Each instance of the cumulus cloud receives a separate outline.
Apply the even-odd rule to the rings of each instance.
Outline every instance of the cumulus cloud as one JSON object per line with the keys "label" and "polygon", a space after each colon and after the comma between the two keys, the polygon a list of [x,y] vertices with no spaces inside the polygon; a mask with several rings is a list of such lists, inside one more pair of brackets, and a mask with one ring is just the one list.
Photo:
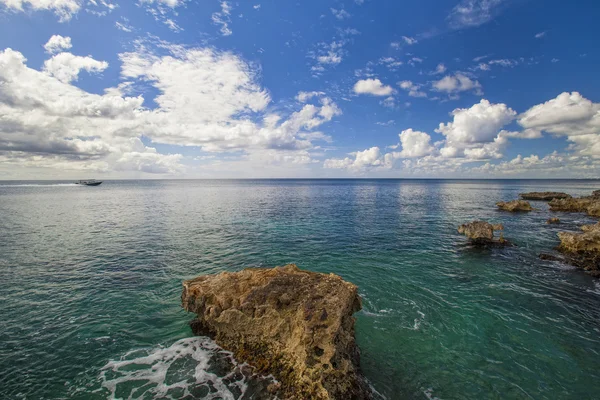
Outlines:
{"label": "cumulus cloud", "polygon": [[497,158],[502,156],[501,151],[508,142],[508,137],[516,135],[505,132],[500,132],[501,128],[513,121],[517,113],[505,104],[493,104],[483,98],[480,102],[467,109],[455,109],[452,113],[453,121],[446,124],[441,123],[436,131],[446,137],[444,146],[440,151],[441,155],[448,158],[465,157],[474,159]]}
{"label": "cumulus cloud", "polygon": [[478,95],[482,95],[482,88],[481,84],[477,81],[470,78],[462,73],[459,72],[453,75],[449,75],[444,77],[438,81],[433,82],[432,86],[436,91],[440,92],[444,92],[450,94],[455,94],[461,92],[468,91],[472,91]]}
{"label": "cumulus cloud", "polygon": [[64,37],[60,35],[53,35],[44,46],[46,52],[50,54],[54,54],[60,51],[65,50],[72,48],[71,37]]}
{"label": "cumulus cloud", "polygon": [[565,92],[555,98],[544,103],[534,106],[519,116],[518,123],[525,129],[525,133],[535,137],[540,137],[543,131],[556,136],[563,136],[573,143],[573,149],[580,154],[600,157],[600,103],[595,103],[585,98],[578,92],[569,93]]}
{"label": "cumulus cloud", "polygon": [[355,94],[369,94],[375,96],[388,96],[393,93],[393,89],[391,86],[385,85],[378,79],[366,79],[364,80],[360,80],[356,82],[353,89]]}
{"label": "cumulus cloud", "polygon": [[99,73],[108,68],[108,63],[104,61],[98,61],[89,56],[83,57],[74,55],[66,52],[62,52],[51,57],[51,59],[45,61],[43,69],[45,72],[59,80],[66,83],[77,80],[79,73],[83,70],[89,73]]}
{"label": "cumulus cloud", "polygon": [[373,147],[362,151],[360,151],[350,154],[351,157],[347,157],[343,159],[336,159],[334,158],[325,160],[323,167],[329,169],[345,169],[357,172],[364,172],[376,168],[389,168],[391,159],[386,160],[386,157],[382,155],[379,147]]}
{"label": "cumulus cloud", "polygon": [[394,158],[406,158],[423,157],[431,154],[436,150],[431,144],[431,138],[429,134],[411,129],[403,130],[399,135],[400,141],[399,147],[401,147],[401,151],[397,153],[394,153]]}

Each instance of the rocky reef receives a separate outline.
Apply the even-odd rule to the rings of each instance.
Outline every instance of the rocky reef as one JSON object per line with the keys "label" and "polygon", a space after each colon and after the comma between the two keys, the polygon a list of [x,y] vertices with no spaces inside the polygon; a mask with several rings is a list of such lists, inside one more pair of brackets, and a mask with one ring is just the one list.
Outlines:
{"label": "rocky reef", "polygon": [[503,224],[491,224],[485,221],[472,221],[472,222],[460,225],[458,228],[458,232],[466,236],[472,244],[479,246],[505,246],[510,245],[510,242],[505,239],[501,233],[498,239],[494,237],[494,232],[503,230]]}
{"label": "rocky reef", "polygon": [[197,319],[190,323],[195,334],[211,336],[222,347],[232,352],[238,361],[247,362],[257,369],[259,373],[272,374],[280,383],[279,387],[272,387],[274,397],[285,399],[371,399],[371,393],[360,371],[359,362],[359,352],[354,335],[354,313],[361,309],[361,301],[356,286],[333,274],[325,274],[303,271],[293,264],[270,269],[247,269],[234,273],[223,272],[219,274],[201,276],[183,283],[182,304],[186,310],[197,314]]}
{"label": "rocky reef", "polygon": [[580,228],[584,231],[580,233],[570,232],[559,232],[558,236],[561,242],[557,249],[566,256],[566,261],[576,266],[597,277],[600,277],[600,223],[590,225],[585,225]]}
{"label": "rocky reef", "polygon": [[562,199],[571,198],[572,196],[566,193],[560,192],[529,192],[527,193],[521,193],[519,196],[524,200],[550,201],[556,199]]}
{"label": "rocky reef", "polygon": [[577,212],[584,212],[591,216],[600,217],[600,191],[598,190],[593,192],[591,196],[587,196],[576,198],[555,199],[549,202],[550,211]]}
{"label": "rocky reef", "polygon": [[558,224],[560,223],[560,219],[555,217],[551,217],[553,218],[549,218],[546,223],[549,224]]}
{"label": "rocky reef", "polygon": [[533,210],[529,202],[524,200],[513,200],[508,202],[500,202],[496,203],[500,210],[512,212],[528,212]]}

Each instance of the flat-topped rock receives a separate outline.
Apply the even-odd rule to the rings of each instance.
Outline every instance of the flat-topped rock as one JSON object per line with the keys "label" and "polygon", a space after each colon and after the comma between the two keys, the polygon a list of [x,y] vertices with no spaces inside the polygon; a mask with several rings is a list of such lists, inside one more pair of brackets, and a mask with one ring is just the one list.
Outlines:
{"label": "flat-topped rock", "polygon": [[527,193],[521,193],[520,196],[523,200],[531,200],[546,201],[550,201],[554,199],[560,199],[571,198],[572,196],[566,193],[560,192],[529,192]]}
{"label": "flat-topped rock", "polygon": [[500,202],[496,203],[500,210],[512,212],[528,212],[533,210],[529,202],[524,200],[513,200],[508,202]]}
{"label": "flat-topped rock", "polygon": [[600,217],[600,191],[594,191],[592,195],[578,198],[555,199],[549,202],[550,211],[575,212],[584,212],[591,216]]}
{"label": "flat-topped rock", "polygon": [[481,246],[498,245],[504,246],[509,245],[509,242],[503,238],[502,233],[499,238],[494,238],[494,232],[503,230],[503,224],[491,224],[485,221],[472,221],[472,222],[460,225],[458,228],[458,232],[465,235],[469,240],[473,244]]}
{"label": "flat-topped rock", "polygon": [[354,313],[362,308],[356,286],[333,274],[324,274],[300,270],[295,264],[269,269],[247,269],[234,273],[223,272],[219,274],[201,276],[183,283],[182,304],[186,310],[196,313],[198,317],[191,325],[195,334],[212,336],[221,347],[232,352],[238,361],[247,362],[257,369],[259,373],[271,374],[282,384],[274,396],[285,399],[371,399],[371,393],[360,371],[359,362],[359,352],[354,335]]}

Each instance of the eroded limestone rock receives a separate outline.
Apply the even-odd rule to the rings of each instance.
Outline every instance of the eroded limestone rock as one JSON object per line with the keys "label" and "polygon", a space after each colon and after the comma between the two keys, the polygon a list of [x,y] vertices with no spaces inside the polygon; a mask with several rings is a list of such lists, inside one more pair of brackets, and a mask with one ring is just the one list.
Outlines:
{"label": "eroded limestone rock", "polygon": [[594,191],[591,196],[586,196],[578,198],[554,199],[549,203],[551,211],[576,212],[584,212],[591,216],[600,217],[600,191]]}
{"label": "eroded limestone rock", "polygon": [[235,273],[224,272],[219,274],[201,276],[183,283],[182,304],[186,310],[196,313],[199,318],[191,324],[195,334],[212,336],[220,346],[232,352],[237,360],[247,362],[255,367],[260,373],[273,374],[281,383],[276,397],[287,399],[371,399],[371,394],[360,372],[359,363],[359,351],[355,342],[353,313],[361,309],[361,301],[356,286],[335,275],[303,271],[293,264],[271,269],[248,269]]}
{"label": "eroded limestone rock", "polygon": [[533,210],[529,202],[524,200],[513,200],[508,202],[500,202],[496,203],[500,210],[512,212],[528,212]]}
{"label": "eroded limestone rock", "polygon": [[582,226],[582,233],[568,232],[559,232],[558,236],[561,242],[557,249],[567,256],[567,261],[576,266],[585,270],[595,276],[600,276],[600,223],[592,225],[586,225]]}
{"label": "eroded limestone rock", "polygon": [[494,237],[494,231],[503,231],[503,224],[497,224],[494,225],[484,221],[472,221],[472,222],[460,225],[458,228],[458,232],[465,235],[473,244],[482,246],[493,245],[509,245],[508,241],[504,239],[502,234],[497,238]]}
{"label": "eroded limestone rock", "polygon": [[520,196],[523,200],[533,200],[546,201],[550,201],[554,199],[560,199],[571,198],[572,196],[566,193],[560,192],[530,192],[528,193],[521,193]]}

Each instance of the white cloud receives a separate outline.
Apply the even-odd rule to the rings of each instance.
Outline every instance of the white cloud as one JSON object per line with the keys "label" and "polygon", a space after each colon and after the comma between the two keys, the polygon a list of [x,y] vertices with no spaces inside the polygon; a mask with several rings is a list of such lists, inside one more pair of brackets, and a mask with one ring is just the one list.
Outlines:
{"label": "white cloud", "polygon": [[478,95],[482,95],[482,86],[478,81],[470,79],[470,78],[462,73],[458,72],[453,75],[449,75],[445,77],[438,81],[434,81],[432,85],[435,91],[444,92],[451,94],[466,91],[474,91],[474,93]]}
{"label": "white cloud", "polygon": [[325,96],[325,92],[315,91],[310,92],[300,91],[296,97],[296,100],[301,103],[305,103],[309,100],[315,97],[318,97]]}
{"label": "white cloud", "polygon": [[54,54],[62,50],[67,50],[72,48],[71,37],[64,37],[60,35],[53,35],[44,46],[46,52],[50,54]]}
{"label": "white cloud", "polygon": [[445,73],[447,69],[445,65],[443,63],[439,63],[441,64],[438,64],[435,71],[434,70],[434,74],[441,74]]}
{"label": "white cloud", "polygon": [[420,90],[422,86],[423,85],[417,84],[416,84],[411,81],[406,80],[398,83],[401,88],[406,91],[407,91],[409,96],[412,97],[427,97],[426,93]]}
{"label": "white cloud", "polygon": [[84,70],[90,73],[99,73],[108,68],[108,63],[104,61],[98,61],[89,56],[83,57],[74,55],[66,52],[62,52],[53,56],[51,59],[45,61],[43,69],[48,74],[63,82],[67,83],[77,79],[80,71]]}
{"label": "white cloud", "polygon": [[319,64],[336,65],[340,63],[343,59],[343,49],[344,41],[334,41],[328,44],[324,43],[321,44],[320,54],[314,57]]}
{"label": "white cloud", "polygon": [[445,157],[465,157],[473,159],[496,158],[501,157],[501,151],[508,143],[508,138],[516,135],[501,130],[501,128],[513,121],[516,115],[515,111],[503,104],[493,104],[483,98],[480,102],[467,109],[455,109],[452,113],[453,121],[446,124],[441,123],[436,131],[446,137],[444,146],[439,152]]}
{"label": "white cloud", "polygon": [[259,10],[261,8],[261,4],[257,4],[253,6],[254,9]]}
{"label": "white cloud", "polygon": [[328,159],[324,161],[324,168],[331,169],[344,169],[351,170],[355,172],[364,172],[374,168],[386,168],[390,167],[390,159],[386,160],[385,156],[382,156],[379,147],[373,147],[363,151],[359,151],[355,153],[351,153],[351,157],[347,157],[343,159]]}
{"label": "white cloud", "polygon": [[330,9],[333,15],[339,20],[350,18],[351,16],[346,10],[342,9],[336,9],[332,8]]}
{"label": "white cloud", "polygon": [[396,101],[394,97],[393,96],[389,96],[380,102],[380,104],[387,108],[392,108],[390,109],[396,108]]}
{"label": "white cloud", "polygon": [[403,62],[398,60],[393,57],[382,57],[378,62],[378,64],[383,65],[385,65],[389,70],[394,71],[398,69],[398,67],[402,66]]}
{"label": "white cloud", "polygon": [[540,39],[544,37],[545,37],[547,32],[545,31],[541,32],[540,32],[535,35],[536,40],[537,39]]}
{"label": "white cloud", "polygon": [[486,23],[493,19],[501,11],[501,7],[507,0],[461,0],[461,2],[454,7],[447,19],[450,27],[453,29],[460,29],[478,26]]}
{"label": "white cloud", "polygon": [[378,79],[366,79],[364,80],[360,80],[356,82],[353,89],[355,94],[368,94],[376,96],[388,96],[394,92],[391,86],[385,85]]}
{"label": "white cloud", "polygon": [[[259,153],[274,160],[297,162],[305,161],[316,148],[313,141],[331,141],[330,137],[315,129],[342,113],[339,107],[329,98],[321,94],[305,99],[308,103],[287,116],[267,111],[271,96],[256,83],[256,69],[232,53],[224,53],[208,48],[191,49],[160,42],[160,50],[169,54],[158,55],[150,51],[149,44],[140,45],[136,51],[121,54],[123,83],[116,87],[106,89],[104,95],[90,94],[68,83],[82,69],[94,69],[97,61],[62,53],[50,59],[45,72],[27,68],[23,54],[9,49],[0,52],[0,110],[0,162],[4,165],[18,165],[25,168],[60,168],[64,170],[86,170],[104,172],[129,170],[144,173],[171,173],[183,170],[181,154],[159,154],[155,148],[143,144],[140,139],[143,135],[154,143],[199,147],[206,152],[237,152],[250,163],[257,163]],[[153,109],[144,108],[142,97],[124,97],[123,93],[133,91],[138,84],[153,86],[159,94],[153,99],[157,107]]]}
{"label": "white cloud", "polygon": [[402,36],[403,41],[408,45],[413,45],[419,42],[418,41],[418,40],[412,37]]}
{"label": "white cloud", "polygon": [[65,22],[70,20],[74,14],[76,14],[80,9],[82,5],[82,0],[0,0],[0,4],[2,4],[10,10],[23,12],[29,9],[36,11],[45,10],[54,12],[59,18],[59,22]]}
{"label": "white cloud", "polygon": [[408,62],[408,64],[415,67],[418,62],[419,64],[423,62],[423,59],[422,59],[418,57],[412,57]]}
{"label": "white cloud", "polygon": [[427,156],[433,153],[435,149],[431,144],[431,138],[429,134],[419,131],[415,131],[412,129],[408,129],[403,131],[399,134],[401,151],[394,154],[395,158],[410,158]]}
{"label": "white cloud", "polygon": [[393,120],[389,120],[385,122],[376,122],[376,125],[383,126],[390,126],[395,124],[395,121]]}
{"label": "white cloud", "polygon": [[569,93],[565,92],[555,98],[544,103],[534,106],[519,116],[518,123],[525,128],[525,132],[539,137],[543,131],[553,135],[567,137],[573,144],[572,149],[579,154],[600,157],[600,103],[595,103],[585,98],[578,92]]}
{"label": "white cloud", "polygon": [[122,23],[118,21],[115,22],[115,27],[120,30],[125,32],[129,33],[133,32],[133,27],[124,22]]}
{"label": "white cloud", "polygon": [[229,2],[225,1],[220,2],[221,10],[222,11],[213,13],[211,18],[212,18],[213,23],[220,26],[220,31],[223,36],[228,36],[232,35],[233,31],[229,28],[229,24],[231,21],[230,16],[232,8]]}

